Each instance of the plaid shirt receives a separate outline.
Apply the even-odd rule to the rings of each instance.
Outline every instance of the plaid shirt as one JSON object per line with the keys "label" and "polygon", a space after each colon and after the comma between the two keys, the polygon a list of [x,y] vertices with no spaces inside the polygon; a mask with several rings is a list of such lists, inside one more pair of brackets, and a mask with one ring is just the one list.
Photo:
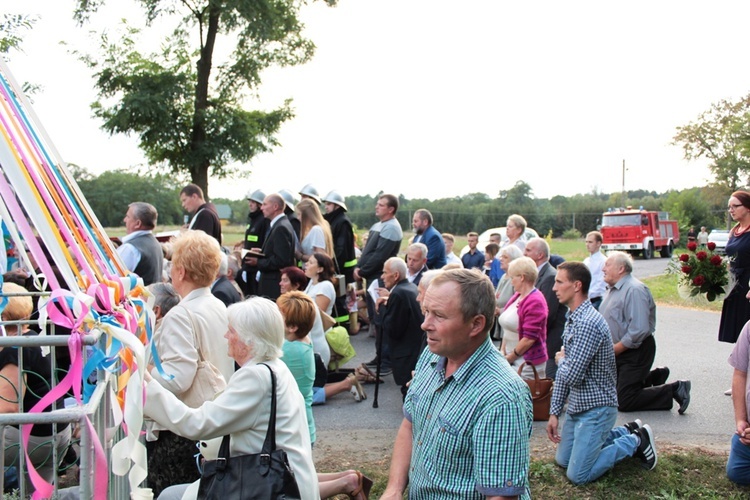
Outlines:
{"label": "plaid shirt", "polygon": [[569,398],[567,413],[576,414],[598,407],[617,407],[617,375],[613,344],[607,323],[587,299],[568,315],[563,336],[565,355],[559,365],[553,391],[550,414],[558,416],[562,413],[565,400]]}
{"label": "plaid shirt", "polygon": [[474,353],[451,377],[445,378],[446,360],[425,349],[418,362],[415,375],[404,403],[404,415],[413,425],[409,496],[410,500],[434,499],[477,500],[490,496],[517,496],[530,499],[528,475],[530,453],[529,442],[532,428],[533,412],[528,386],[517,376],[488,339]]}

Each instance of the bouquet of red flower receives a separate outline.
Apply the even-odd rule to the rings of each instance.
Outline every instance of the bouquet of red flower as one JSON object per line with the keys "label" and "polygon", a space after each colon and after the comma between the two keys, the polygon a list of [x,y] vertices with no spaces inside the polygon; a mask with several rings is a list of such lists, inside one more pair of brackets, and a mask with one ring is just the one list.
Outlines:
{"label": "bouquet of red flower", "polygon": [[719,296],[725,293],[725,288],[728,283],[728,271],[725,259],[714,252],[716,245],[712,242],[707,243],[707,250],[697,250],[696,242],[689,242],[687,246],[690,253],[684,253],[677,256],[670,262],[668,272],[679,275],[679,282],[690,289],[690,296],[696,296],[704,293],[708,301],[714,301]]}

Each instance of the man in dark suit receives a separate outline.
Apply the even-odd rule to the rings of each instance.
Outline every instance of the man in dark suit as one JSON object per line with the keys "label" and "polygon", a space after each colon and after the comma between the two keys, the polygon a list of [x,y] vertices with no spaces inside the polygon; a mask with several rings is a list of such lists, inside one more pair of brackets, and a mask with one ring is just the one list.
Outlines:
{"label": "man in dark suit", "polygon": [[270,194],[265,198],[261,208],[266,219],[270,220],[270,231],[261,250],[263,257],[251,257],[245,261],[251,266],[255,265],[260,271],[258,294],[274,301],[280,294],[280,270],[286,267],[295,265],[295,237],[292,227],[284,213],[285,203],[282,197],[277,194]]}
{"label": "man in dark suit", "polygon": [[420,325],[424,320],[417,298],[418,291],[417,286],[409,282],[406,277],[407,267],[402,258],[392,257],[386,261],[383,269],[382,278],[390,293],[381,305],[383,334],[387,336],[394,381],[401,386],[402,395],[405,397],[407,390],[406,384],[412,379],[411,373],[415,368],[421,351],[423,333]]}
{"label": "man in dark suit", "polygon": [[241,294],[228,278],[229,264],[228,256],[222,252],[222,258],[216,280],[211,287],[211,293],[228,307],[230,305],[242,300]]}
{"label": "man in dark suit", "polygon": [[562,336],[565,326],[565,318],[568,308],[560,303],[553,289],[557,273],[556,269],[549,263],[550,249],[547,241],[542,238],[533,238],[526,243],[524,255],[532,259],[537,265],[539,273],[535,286],[545,297],[548,308],[547,331],[547,347],[549,359],[546,368],[546,376],[554,379],[557,371],[557,366],[555,362],[555,356],[562,346]]}
{"label": "man in dark suit", "polygon": [[428,266],[427,266],[429,251],[427,246],[422,243],[412,243],[407,249],[406,259],[407,267],[407,271],[406,278],[417,287],[421,280],[423,273],[428,270]]}

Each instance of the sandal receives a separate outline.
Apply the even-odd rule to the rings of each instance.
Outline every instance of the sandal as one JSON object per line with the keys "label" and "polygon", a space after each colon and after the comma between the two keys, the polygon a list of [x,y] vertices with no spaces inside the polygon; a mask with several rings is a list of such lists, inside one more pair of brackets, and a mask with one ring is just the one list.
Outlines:
{"label": "sandal", "polygon": [[367,399],[367,396],[364,389],[354,373],[350,373],[347,378],[352,380],[353,385],[352,388],[352,393],[355,394],[355,400],[358,402]]}
{"label": "sandal", "polygon": [[350,493],[348,495],[350,499],[360,500],[361,499],[368,500],[370,491],[373,484],[372,480],[358,471],[355,471],[357,475],[358,479],[358,487]]}
{"label": "sandal", "polygon": [[382,378],[378,380],[375,374],[363,363],[355,369],[355,375],[358,381],[362,383],[370,384],[379,383],[383,383]]}

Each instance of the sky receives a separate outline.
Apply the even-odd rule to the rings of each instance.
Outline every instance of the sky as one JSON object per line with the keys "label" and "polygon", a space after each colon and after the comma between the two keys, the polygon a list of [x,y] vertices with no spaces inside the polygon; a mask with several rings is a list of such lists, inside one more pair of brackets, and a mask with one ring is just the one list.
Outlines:
{"label": "sky", "polygon": [[[678,127],[694,120],[715,101],[739,98],[750,91],[750,65],[746,64],[749,3],[741,0],[707,2],[690,0],[612,2],[539,0],[527,2],[492,0],[343,0],[333,9],[318,1],[301,8],[306,35],[318,46],[313,60],[304,66],[267,70],[254,107],[272,109],[291,97],[296,117],[282,126],[278,138],[282,145],[241,167],[251,171],[249,179],[209,180],[210,196],[238,199],[256,188],[271,192],[284,188],[296,192],[309,182],[323,195],[334,188],[345,195],[372,195],[382,190],[412,198],[436,199],[480,192],[494,197],[522,179],[532,187],[533,195],[540,198],[593,192],[619,192],[622,188],[622,166],[625,159],[625,188],[663,191],[704,185],[711,180],[706,161],[685,161],[681,147],[670,145]],[[40,17],[32,30],[24,33],[23,53],[11,53],[9,66],[17,80],[40,84],[44,89],[33,97],[34,109],[63,159],[96,173],[146,163],[133,137],[107,135],[88,107],[96,97],[90,70],[68,51],[89,49],[97,43],[88,30],[113,27],[121,17],[137,25],[143,15],[132,0],[110,0],[108,9],[81,28],[72,21],[73,0],[27,0],[15,8]],[[227,52],[229,40],[220,40],[217,50]],[[160,33],[151,33],[151,44],[157,46]]]}

